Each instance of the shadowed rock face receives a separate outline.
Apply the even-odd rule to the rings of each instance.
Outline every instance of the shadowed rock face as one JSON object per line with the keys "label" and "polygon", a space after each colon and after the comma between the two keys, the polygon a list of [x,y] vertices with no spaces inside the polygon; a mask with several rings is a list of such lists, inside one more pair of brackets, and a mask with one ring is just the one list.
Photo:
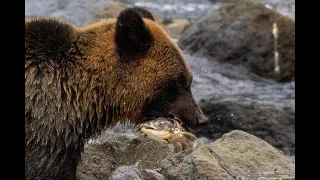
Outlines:
{"label": "shadowed rock face", "polygon": [[[221,138],[210,144],[206,144],[202,139],[198,139],[197,146],[194,150],[188,150],[177,153],[173,153],[172,145],[163,144],[147,137],[137,136],[133,134],[108,133],[104,134],[96,140],[89,143],[85,148],[81,164],[78,169],[77,176],[80,180],[88,179],[90,180],[111,179],[115,180],[128,179],[139,180],[186,179],[231,179],[238,178],[255,179],[263,177],[267,178],[285,178],[289,179],[294,177],[295,170],[294,159],[288,157],[266,142],[257,137],[245,132],[239,130],[235,130],[223,135]],[[118,158],[122,159],[119,161],[115,160]]]}
{"label": "shadowed rock face", "polygon": [[[295,155],[295,98],[294,67],[294,23],[289,19],[259,4],[245,3],[239,4],[229,3],[216,10],[194,23],[186,30],[179,42],[180,47],[182,47],[193,72],[194,78],[192,90],[195,97],[200,103],[202,109],[211,122],[209,126],[202,127],[197,131],[197,135],[206,137],[212,140],[219,138],[225,133],[238,129],[243,130],[261,138],[290,155]],[[279,61],[281,70],[279,74],[274,72],[273,46],[274,41],[272,31],[272,25],[274,21],[278,22],[279,32]],[[292,81],[287,83],[284,81]]]}
{"label": "shadowed rock face", "polygon": [[[280,82],[286,82],[293,81],[295,76],[295,26],[292,20],[272,10],[267,8],[262,4],[258,3],[254,3],[249,0],[244,0],[233,3],[227,3],[217,10],[212,11],[211,13],[192,24],[183,34],[178,43],[181,48],[191,53],[216,59],[220,62],[228,62],[234,64],[241,64],[251,72],[263,77],[273,79]],[[280,72],[275,71],[274,49],[273,23],[277,23],[278,33],[277,46],[277,50],[279,54],[279,62]]]}
{"label": "shadowed rock face", "polygon": [[211,61],[207,58],[199,57],[185,53],[186,58],[190,65],[194,75],[194,79],[192,87],[193,93],[195,98],[198,102],[205,115],[209,118],[210,122],[208,126],[199,127],[198,131],[196,131],[196,135],[206,137],[212,140],[219,138],[225,133],[238,129],[243,130],[261,138],[271,144],[280,149],[285,153],[291,155],[295,155],[295,83],[280,83],[268,80],[249,72],[244,66],[236,66],[226,63],[220,63],[216,61]]}
{"label": "shadowed rock face", "polygon": [[291,155],[295,155],[295,110],[291,107],[277,107],[272,104],[260,104],[249,102],[250,103],[245,103],[230,101],[209,101],[203,100],[200,104],[204,112],[212,122],[209,125],[202,128],[197,134],[199,136],[204,136],[210,139],[215,139],[220,138],[223,134],[235,129],[242,130],[255,135],[281,150],[285,153]]}

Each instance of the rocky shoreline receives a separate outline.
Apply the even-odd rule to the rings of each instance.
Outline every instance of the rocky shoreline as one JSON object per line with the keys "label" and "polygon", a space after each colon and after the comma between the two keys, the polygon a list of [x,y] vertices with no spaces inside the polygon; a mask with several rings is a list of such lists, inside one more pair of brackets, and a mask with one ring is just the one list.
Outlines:
{"label": "rocky shoreline", "polygon": [[171,144],[164,144],[150,138],[141,136],[131,133],[126,134],[109,132],[103,134],[95,140],[88,143],[85,148],[77,173],[79,180],[101,180],[99,179],[122,180],[128,179],[137,180],[156,180],[173,179],[177,180],[190,179],[275,179],[294,179],[295,170],[294,157],[289,157],[282,153],[266,142],[248,133],[239,130],[235,130],[223,135],[222,137],[211,143],[206,144],[202,138],[198,139],[198,146],[193,150],[186,150],[178,153],[174,153],[174,149]]}
{"label": "rocky shoreline", "polygon": [[[132,5],[141,5],[154,11],[156,20],[180,46],[191,68],[193,75],[192,91],[197,101],[210,120],[210,124],[197,130],[195,134],[203,144],[196,149],[173,154],[172,145],[165,145],[147,138],[138,137],[134,134],[135,128],[129,125],[120,125],[104,133],[97,140],[90,140],[86,147],[77,174],[79,179],[97,180],[110,178],[116,180],[133,178],[137,179],[186,179],[190,177],[198,179],[294,179],[295,131],[295,46],[294,12],[295,4],[293,0],[261,0],[262,4],[257,1],[245,0],[221,0],[217,1],[201,0],[201,5],[194,5],[188,0],[175,2],[175,6],[169,7],[165,5],[170,1],[154,1],[147,3],[136,0],[129,0],[111,3],[107,0],[74,0],[70,1],[50,0],[46,1],[32,0],[26,0],[26,17],[41,16],[51,16],[63,18],[79,26],[98,21],[103,18],[116,17],[121,10]],[[276,21],[279,33],[278,46],[280,72],[275,71],[274,46],[274,38],[272,27]],[[174,10],[169,8],[181,6],[180,4],[186,4],[184,11]],[[161,11],[153,5],[158,3],[167,10]],[[199,19],[199,13],[193,13],[200,8],[205,12]],[[190,15],[184,16],[187,12],[189,5]],[[154,155],[144,157],[147,153]],[[168,16],[163,15],[168,12]]]}

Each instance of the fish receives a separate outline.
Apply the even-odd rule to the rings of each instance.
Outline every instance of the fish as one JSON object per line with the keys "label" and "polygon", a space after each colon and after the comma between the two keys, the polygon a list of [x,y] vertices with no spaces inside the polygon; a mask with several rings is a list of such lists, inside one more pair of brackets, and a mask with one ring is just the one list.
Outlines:
{"label": "fish", "polygon": [[160,117],[158,118],[146,121],[138,126],[138,131],[147,136],[161,142],[165,144],[173,144],[175,148],[175,151],[178,152],[183,150],[194,149],[196,145],[196,143],[197,137],[193,134],[189,132],[187,132],[187,129],[183,127],[183,123],[179,120],[174,118]]}

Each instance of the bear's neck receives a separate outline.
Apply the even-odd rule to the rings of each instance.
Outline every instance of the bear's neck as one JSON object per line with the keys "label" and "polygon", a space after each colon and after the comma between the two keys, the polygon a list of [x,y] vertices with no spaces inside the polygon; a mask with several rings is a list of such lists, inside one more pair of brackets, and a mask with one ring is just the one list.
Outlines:
{"label": "bear's neck", "polygon": [[98,70],[93,71],[85,67],[80,62],[73,67],[65,72],[65,78],[71,82],[69,83],[62,80],[62,91],[64,95],[62,101],[66,109],[69,109],[69,118],[73,119],[75,120],[70,121],[76,124],[70,124],[75,127],[83,127],[76,131],[75,132],[74,136],[81,136],[85,141],[100,134],[104,129],[112,127],[119,122],[136,122],[138,118],[139,120],[141,99],[136,99],[129,96],[133,92],[119,88],[119,84],[121,83],[120,75],[115,74],[114,71]]}

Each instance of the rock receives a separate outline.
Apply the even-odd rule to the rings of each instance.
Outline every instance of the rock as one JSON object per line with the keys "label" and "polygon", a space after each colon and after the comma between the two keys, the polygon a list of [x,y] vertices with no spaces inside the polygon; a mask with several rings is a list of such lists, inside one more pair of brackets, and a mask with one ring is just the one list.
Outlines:
{"label": "rock", "polygon": [[264,140],[278,148],[288,155],[295,155],[295,82],[285,83],[276,82],[258,76],[250,72],[244,67],[224,63],[220,63],[204,57],[198,57],[186,53],[185,56],[192,69],[193,75],[192,91],[195,98],[203,111],[210,121],[210,125],[198,128],[196,132],[197,137],[205,137],[214,140],[221,137],[225,133],[238,129],[248,132]]}
{"label": "rock", "polygon": [[155,22],[159,24],[168,34],[171,38],[177,39],[180,38],[183,33],[190,25],[191,24],[189,20],[187,19],[179,19],[169,18],[165,18],[161,16],[156,13],[152,12],[154,16],[155,20]]}
{"label": "rock", "polygon": [[155,170],[151,169],[144,169],[142,172],[142,179],[145,180],[165,180],[164,176]]}
{"label": "rock", "polygon": [[[156,22],[165,29],[168,33],[170,37],[175,38],[179,38],[180,36],[186,29],[190,24],[190,22],[186,19],[169,19],[165,18],[158,14],[154,12],[152,12],[153,15]],[[105,7],[103,11],[98,11],[95,16],[94,16],[90,22],[91,23],[97,22],[98,21],[102,19],[113,18],[117,18],[121,11],[129,7],[130,7],[130,5],[120,2],[115,1],[115,2],[110,3]]]}
{"label": "rock", "polygon": [[266,142],[255,136],[240,130],[235,130],[223,135],[220,139],[208,144],[200,138],[197,141],[197,145],[194,150],[187,150],[177,153],[173,153],[173,148],[169,145],[161,143],[153,139],[129,133],[115,133],[111,132],[105,133],[95,140],[89,142],[85,147],[80,164],[77,171],[77,176],[79,180],[103,180],[107,179],[114,180],[130,179],[135,180],[156,180],[173,179],[177,180],[188,179],[250,179],[273,178],[284,178],[289,179],[294,178],[295,168],[294,162],[294,157],[289,157],[285,155]]}
{"label": "rock", "polygon": [[218,162],[207,147],[203,146],[204,147],[199,148],[194,151],[189,150],[187,151],[183,151],[180,153],[174,155],[167,158],[162,161],[163,175],[169,179],[181,180],[188,179],[219,179],[232,180],[233,178],[220,166]]}
{"label": "rock", "polygon": [[210,2],[215,3],[227,3],[233,1],[231,0],[209,0]]}
{"label": "rock", "polygon": [[145,169],[141,170],[136,167],[138,166],[120,166],[114,171],[109,179],[110,180],[164,180],[164,176],[155,170],[149,169]]}
{"label": "rock", "polygon": [[278,150],[266,142],[248,133],[238,130],[236,130],[226,134],[221,138],[217,140],[208,146],[208,149],[211,150],[215,157],[219,162],[220,166],[221,166],[233,177],[238,177],[258,179],[259,177],[264,176],[271,178],[272,177],[280,177],[285,176],[294,177],[295,169],[295,165],[293,161]]}
{"label": "rock", "polygon": [[168,157],[162,161],[163,174],[169,179],[181,180],[184,179],[207,179],[211,180],[218,179],[260,179],[264,178],[275,179],[294,179],[295,173],[295,165],[293,161],[266,142],[252,135],[240,130],[236,130],[224,135],[223,137],[208,145],[199,146],[198,148],[193,151],[190,150],[181,152]]}
{"label": "rock", "polygon": [[[227,62],[233,64],[241,64],[257,75],[267,78],[273,79],[280,82],[286,82],[293,81],[295,77],[295,24],[291,19],[284,16],[271,9],[267,8],[262,4],[257,2],[254,3],[250,0],[241,0],[230,3],[226,3],[217,10],[212,11],[211,13],[195,22],[184,32],[178,43],[181,48],[191,53],[195,53],[199,55],[208,57],[212,60],[216,60],[220,62]],[[277,23],[278,31],[277,49],[279,54],[279,72],[274,70],[276,69],[274,57],[275,47],[274,49],[273,23]]]}
{"label": "rock", "polygon": [[120,13],[120,12],[129,7],[130,6],[124,3],[115,1],[107,5],[102,12],[97,12],[95,16],[93,18],[90,23],[93,23],[98,21],[102,19],[113,18],[117,18]]}
{"label": "rock", "polygon": [[[186,29],[190,24],[190,22],[186,19],[168,19],[163,17],[155,12],[152,12],[154,18],[156,22],[166,30],[170,37],[175,38],[179,38],[181,35]],[[117,18],[121,11],[129,7],[130,7],[130,5],[120,2],[114,1],[116,2],[109,3],[101,13],[99,10],[90,22],[91,23],[97,22],[98,21],[102,19],[113,18]]]}
{"label": "rock", "polygon": [[262,3],[266,5],[264,6],[271,8],[284,15],[291,18],[294,22],[295,18],[295,0],[260,0],[261,2]]}
{"label": "rock", "polygon": [[[262,3],[267,7],[273,9],[282,14],[288,17],[289,17],[293,20],[295,20],[295,0],[255,0],[252,2],[256,2],[258,1]],[[214,4],[217,3],[228,3],[233,1],[231,0],[208,0]]]}
{"label": "rock", "polygon": [[167,23],[164,25],[163,25],[165,29],[168,33],[170,37],[175,38],[179,38],[184,31],[189,27],[190,23],[187,19],[173,19]]}
{"label": "rock", "polygon": [[95,16],[95,12],[102,11],[104,6],[112,0],[55,0],[25,0],[25,17],[52,17],[61,18],[70,22],[77,26],[83,26],[88,25],[91,19]]}
{"label": "rock", "polygon": [[129,143],[129,142],[133,141],[136,137],[130,134],[126,134],[114,133],[109,132],[107,133],[103,133],[100,137],[95,140],[90,140],[86,145],[84,149],[84,153],[82,153],[81,160],[78,166],[77,172],[77,176],[80,180],[93,179],[91,180],[99,179],[97,180],[109,178],[111,174],[117,167],[122,165],[119,162],[121,154],[125,149]]}
{"label": "rock", "polygon": [[[123,133],[105,132],[100,137],[95,140],[90,140],[84,149],[84,153],[82,154],[81,161],[78,166],[77,173],[78,180],[100,180],[109,178],[116,169],[121,166],[135,166],[140,169],[153,169],[160,168],[160,161],[174,153],[174,147],[154,140],[148,137],[138,136],[133,133]],[[154,176],[155,178],[159,178],[156,173],[142,171],[142,175]],[[122,172],[123,168],[117,171],[118,176],[114,177],[120,177],[119,173]],[[128,176],[125,173],[124,176]],[[130,175],[132,175],[130,170]]]}
{"label": "rock", "polygon": [[146,137],[140,137],[131,141],[121,155],[122,156],[118,159],[121,165],[135,165],[140,168],[145,169],[153,169],[160,168],[160,161],[166,157],[172,154],[174,154],[174,147],[171,145],[164,144],[158,141],[153,140],[152,138]]}
{"label": "rock", "polygon": [[248,103],[229,101],[207,100],[201,100],[200,106],[205,114],[210,120],[210,124],[202,128],[195,134],[198,136],[203,136],[213,140],[219,138],[224,134],[237,129],[245,131],[258,137],[266,141],[275,147],[281,150],[286,154],[291,155],[295,155],[295,110],[291,107],[278,107],[271,104]]}
{"label": "rock", "polygon": [[139,169],[138,170],[136,166],[120,166],[114,171],[109,179],[110,180],[141,180],[141,173]]}

